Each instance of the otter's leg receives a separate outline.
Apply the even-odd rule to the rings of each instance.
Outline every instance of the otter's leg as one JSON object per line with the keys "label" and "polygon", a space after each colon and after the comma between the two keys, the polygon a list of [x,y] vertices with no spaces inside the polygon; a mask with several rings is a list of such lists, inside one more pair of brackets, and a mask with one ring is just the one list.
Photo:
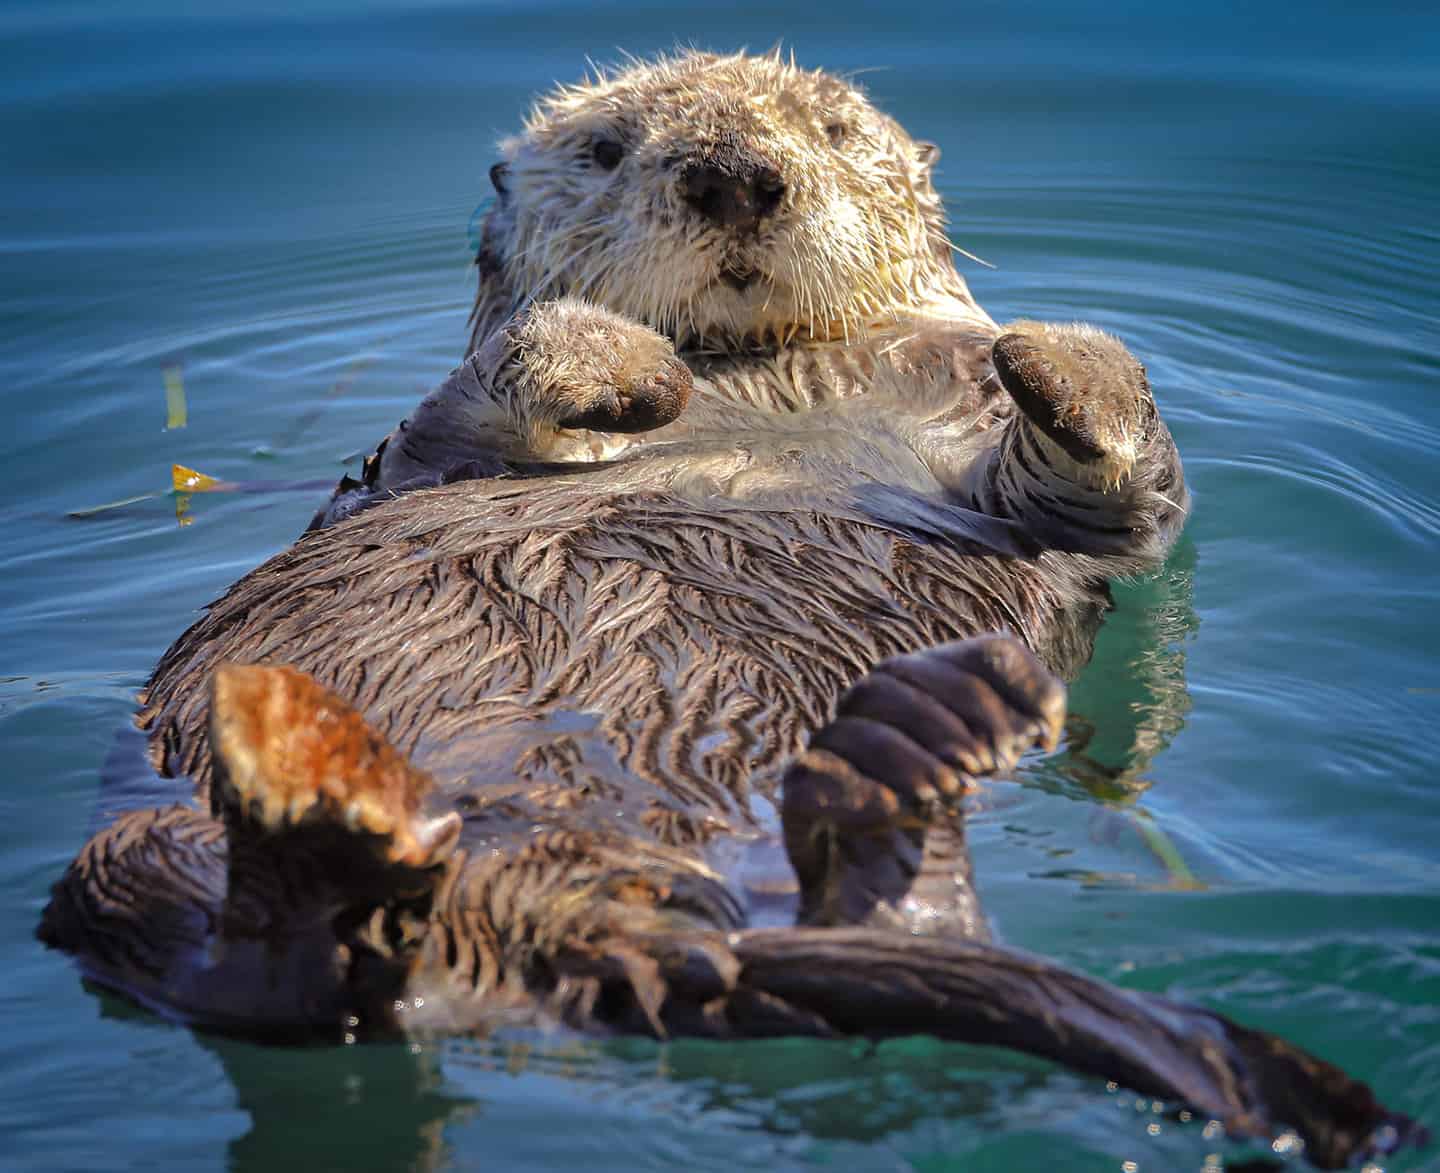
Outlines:
{"label": "otter's leg", "polygon": [[985,511],[1016,519],[1052,547],[1076,552],[1150,558],[1158,556],[1178,532],[1189,504],[1179,456],[1154,402],[1144,368],[1118,339],[1088,325],[1018,321],[994,342],[992,354],[996,375],[1019,409],[990,458],[975,469],[974,496]]}
{"label": "otter's leg", "polygon": [[917,935],[866,926],[778,928],[717,932],[621,923],[616,932],[589,934],[549,954],[544,970],[555,990],[586,995],[568,1002],[574,1024],[672,1036],[739,1038],[796,1036],[886,1038],[925,1036],[1027,1052],[1219,1121],[1231,1135],[1271,1139],[1291,1128],[1301,1137],[1306,1158],[1320,1168],[1339,1168],[1429,1140],[1424,1127],[1379,1103],[1370,1089],[1337,1067],[1273,1035],[1249,1029],[1211,1011],[1154,994],[1121,989],[1039,957],[985,942]]}
{"label": "otter's leg", "polygon": [[[553,958],[551,972],[563,981],[600,983],[585,999],[586,1014],[629,1030],[714,1037],[810,1035],[880,1038],[921,1035],[1026,1051],[1219,1120],[1231,1134],[1269,1139],[1291,1128],[1304,1140],[1307,1159],[1323,1168],[1340,1168],[1427,1138],[1423,1127],[1381,1105],[1366,1085],[1280,1038],[1242,1026],[1207,1010],[1148,993],[1123,990],[1038,957],[980,940],[922,931],[982,925],[956,820],[949,821],[944,801],[962,795],[971,779],[1008,767],[1031,743],[1053,744],[1064,712],[1064,691],[1022,644],[992,635],[886,661],[842,699],[838,718],[818,734],[786,776],[783,809],[787,843],[802,884],[806,926],[707,933],[653,917],[662,896],[642,906],[648,918],[598,921],[604,927]],[[953,835],[954,854],[927,875],[925,836],[938,827]]]}
{"label": "otter's leg", "polygon": [[675,420],[686,407],[692,386],[691,372],[675,354],[671,341],[651,329],[573,297],[529,304],[500,327],[378,447],[358,481],[347,477],[309,528],[330,525],[375,502],[413,488],[502,471],[506,462],[589,461],[613,455],[618,435],[651,431]]}
{"label": "otter's leg", "polygon": [[1148,992],[1127,991],[1036,956],[984,942],[917,935],[865,926],[754,929],[728,932],[657,932],[588,938],[550,960],[550,974],[561,983],[599,985],[585,1000],[589,1013],[577,1025],[604,1024],[642,1033],[719,1038],[800,1036],[886,1038],[925,1036],[1027,1052],[1219,1121],[1231,1135],[1269,1140],[1292,1128],[1304,1142],[1305,1158],[1322,1169],[1344,1168],[1429,1139],[1425,1127],[1379,1103],[1368,1086],[1280,1037],[1244,1027],[1216,1013]]}
{"label": "otter's leg", "polygon": [[458,813],[426,814],[429,777],[411,767],[348,706],[297,671],[272,667],[221,667],[214,678],[210,710],[216,779],[211,816],[183,806],[125,815],[90,841],[56,887],[39,931],[43,940],[76,953],[89,977],[158,1010],[200,1025],[260,1035],[354,1035],[394,1030],[394,1008],[461,826]]}
{"label": "otter's leg", "polygon": [[984,636],[883,661],[841,698],[836,715],[788,769],[783,782],[782,819],[787,849],[801,885],[801,922],[815,925],[864,924],[985,939],[989,934],[973,887],[959,802],[979,777],[1006,771],[1033,745],[1055,747],[1065,712],[1065,690],[1030,651],[1012,637]]}

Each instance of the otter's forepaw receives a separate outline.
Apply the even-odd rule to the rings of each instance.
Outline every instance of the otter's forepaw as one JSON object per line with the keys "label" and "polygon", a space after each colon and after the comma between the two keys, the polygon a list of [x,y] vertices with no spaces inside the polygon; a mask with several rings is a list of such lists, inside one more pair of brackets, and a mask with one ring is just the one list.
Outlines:
{"label": "otter's forepaw", "polygon": [[1022,643],[1009,636],[990,635],[885,660],[842,696],[835,719],[812,738],[809,749],[790,767],[784,782],[785,819],[830,818],[847,825],[878,824],[922,814],[932,805],[962,796],[978,777],[1008,771],[1032,745],[1055,748],[1065,713],[1065,688]]}
{"label": "otter's forepaw", "polygon": [[1156,414],[1144,368],[1119,340],[1091,326],[1018,321],[993,344],[993,363],[1004,387],[1039,433],[1059,450],[1050,454],[1072,462],[1076,478],[1106,490],[1119,486],[1132,471]]}
{"label": "otter's forepaw", "polygon": [[462,822],[454,811],[427,818],[420,809],[432,782],[428,775],[412,766],[356,711],[304,673],[288,667],[222,665],[214,674],[211,691],[210,736],[215,765],[211,807],[230,827],[251,834],[274,834],[292,830],[331,828],[364,843],[370,856],[382,864],[426,869],[443,861],[456,846]]}
{"label": "otter's forepaw", "polygon": [[650,328],[577,299],[567,298],[532,305],[507,327],[513,344],[511,359],[497,375],[518,411],[534,425],[620,433],[652,431],[677,419],[687,404],[693,385],[690,369],[675,355],[671,341]]}

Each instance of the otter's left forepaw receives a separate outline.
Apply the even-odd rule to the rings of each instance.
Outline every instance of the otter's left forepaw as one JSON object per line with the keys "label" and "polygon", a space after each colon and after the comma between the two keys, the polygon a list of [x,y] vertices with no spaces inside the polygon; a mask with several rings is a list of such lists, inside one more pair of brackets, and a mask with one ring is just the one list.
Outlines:
{"label": "otter's left forepaw", "polygon": [[993,362],[1004,387],[1033,426],[1073,464],[1081,479],[1105,488],[1117,487],[1132,471],[1155,412],[1144,368],[1119,340],[1091,326],[1018,321],[993,344]]}

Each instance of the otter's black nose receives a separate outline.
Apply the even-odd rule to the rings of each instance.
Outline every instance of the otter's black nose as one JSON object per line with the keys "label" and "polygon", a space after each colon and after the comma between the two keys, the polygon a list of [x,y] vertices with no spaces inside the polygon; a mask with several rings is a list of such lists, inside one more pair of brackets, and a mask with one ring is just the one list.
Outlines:
{"label": "otter's black nose", "polygon": [[680,171],[679,188],[686,203],[711,222],[743,231],[752,231],[779,206],[786,189],[779,172],[773,167],[756,159],[743,157],[731,159],[723,157],[692,160]]}

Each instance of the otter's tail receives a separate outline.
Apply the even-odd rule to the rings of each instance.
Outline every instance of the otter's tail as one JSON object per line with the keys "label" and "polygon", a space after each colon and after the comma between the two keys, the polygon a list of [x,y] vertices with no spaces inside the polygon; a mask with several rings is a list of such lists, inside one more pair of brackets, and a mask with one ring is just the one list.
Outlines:
{"label": "otter's tail", "polygon": [[[1272,1035],[1247,1029],[1218,1014],[1149,993],[1126,991],[1022,952],[982,943],[917,936],[868,928],[781,928],[652,939],[644,950],[657,964],[647,972],[654,984],[647,992],[636,988],[635,939],[625,941],[626,957],[611,968],[592,952],[584,969],[608,988],[600,1004],[631,1006],[624,1028],[712,1038],[795,1036],[886,1038],[918,1035],[1029,1052],[1219,1120],[1229,1134],[1269,1139],[1291,1129],[1304,1141],[1306,1158],[1321,1169],[1341,1168],[1430,1139],[1422,1125],[1381,1105],[1368,1087],[1334,1066]],[[620,988],[633,989],[635,1001],[624,998]]]}

